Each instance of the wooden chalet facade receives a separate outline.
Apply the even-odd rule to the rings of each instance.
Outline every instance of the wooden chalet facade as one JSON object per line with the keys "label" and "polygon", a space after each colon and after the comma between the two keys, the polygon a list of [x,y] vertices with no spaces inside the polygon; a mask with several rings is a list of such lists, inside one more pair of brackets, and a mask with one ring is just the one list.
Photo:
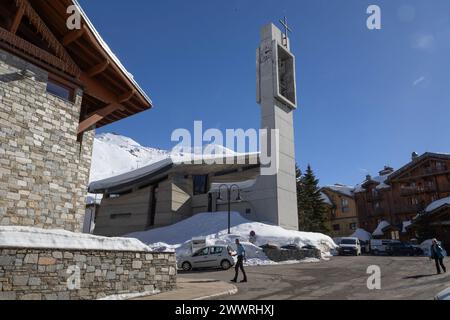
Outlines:
{"label": "wooden chalet facade", "polygon": [[396,171],[388,167],[381,171],[379,176],[374,178],[368,176],[364,182],[355,189],[355,197],[359,221],[362,228],[372,233],[382,221],[387,221],[390,225],[383,229],[384,234],[377,237],[384,238],[399,238],[403,240],[409,240],[415,237],[414,232],[408,232],[408,224],[430,204],[435,201],[450,196],[450,154],[426,153],[420,156],[414,153],[411,162]]}
{"label": "wooden chalet facade", "polygon": [[[61,228],[73,231],[80,231],[82,226],[94,135],[95,129],[151,108],[152,102],[110,50],[79,5],[76,0],[1,0],[0,5],[0,153],[0,225],[25,225],[46,228]],[[71,15],[69,8],[75,8],[74,12],[79,16],[79,28],[70,31],[67,22]]]}
{"label": "wooden chalet facade", "polygon": [[359,227],[359,225],[353,188],[341,185],[334,185],[321,188],[322,197],[327,208],[326,225],[330,232],[329,235],[334,238],[351,236]]}

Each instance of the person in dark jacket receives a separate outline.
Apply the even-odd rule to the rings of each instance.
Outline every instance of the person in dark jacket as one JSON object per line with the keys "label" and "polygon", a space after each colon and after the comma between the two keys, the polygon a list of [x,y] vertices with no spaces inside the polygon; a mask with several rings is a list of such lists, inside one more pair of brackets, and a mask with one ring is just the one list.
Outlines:
{"label": "person in dark jacket", "polygon": [[242,271],[244,278],[241,282],[243,283],[247,282],[247,277],[244,268],[243,264],[245,257],[245,250],[242,244],[241,245],[239,239],[236,239],[237,253],[236,252],[237,258],[237,262],[235,266],[235,276],[233,280],[230,281],[235,282],[237,282],[238,277],[239,273],[239,269]]}
{"label": "person in dark jacket", "polygon": [[436,239],[433,239],[431,248],[430,252],[431,254],[430,259],[434,259],[436,264],[437,272],[439,274],[441,274],[441,266],[445,274],[446,272],[446,268],[443,262],[444,256],[444,250]]}

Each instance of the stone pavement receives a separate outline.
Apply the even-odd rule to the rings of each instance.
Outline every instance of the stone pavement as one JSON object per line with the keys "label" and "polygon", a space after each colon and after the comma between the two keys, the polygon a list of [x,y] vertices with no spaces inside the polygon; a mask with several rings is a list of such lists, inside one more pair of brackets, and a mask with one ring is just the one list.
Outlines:
{"label": "stone pavement", "polygon": [[221,297],[233,295],[237,293],[237,288],[233,285],[220,280],[206,279],[195,279],[178,277],[177,282],[177,289],[150,296],[136,298],[131,300],[199,300],[216,299]]}

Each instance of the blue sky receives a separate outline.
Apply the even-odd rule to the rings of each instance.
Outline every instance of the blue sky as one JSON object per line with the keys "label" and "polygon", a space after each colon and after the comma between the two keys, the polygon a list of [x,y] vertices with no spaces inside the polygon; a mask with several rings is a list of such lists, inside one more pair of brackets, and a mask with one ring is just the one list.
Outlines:
{"label": "blue sky", "polygon": [[[284,0],[280,1],[258,0],[178,0],[156,1],[138,0],[122,1],[100,0],[93,1],[81,0],[81,4],[106,41],[153,100],[155,108],[101,129],[97,132],[114,132],[131,137],[143,145],[167,149],[175,146],[170,140],[172,131],[177,128],[192,129],[194,120],[203,120],[204,128],[259,128],[259,107],[255,101],[255,49],[259,45],[259,27],[286,15],[294,32],[291,36],[292,49],[297,58],[297,77],[299,97],[299,107],[295,114],[296,162],[303,168],[310,163],[323,184],[341,183],[352,184],[360,182],[367,173],[374,175],[386,164],[398,168],[409,160],[412,152],[450,152],[450,0],[421,1],[417,0]],[[382,30],[371,31],[366,28],[366,8],[372,4],[380,5],[382,12]]]}

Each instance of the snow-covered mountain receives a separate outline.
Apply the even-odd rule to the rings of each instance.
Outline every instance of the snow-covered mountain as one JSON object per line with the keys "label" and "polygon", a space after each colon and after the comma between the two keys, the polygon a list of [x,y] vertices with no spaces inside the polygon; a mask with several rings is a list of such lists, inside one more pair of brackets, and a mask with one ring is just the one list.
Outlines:
{"label": "snow-covered mountain", "polygon": [[97,181],[128,172],[144,166],[164,159],[171,155],[168,151],[143,146],[130,138],[112,133],[106,133],[95,136],[94,143],[90,177],[89,182]]}
{"label": "snow-covered mountain", "polygon": [[105,179],[135,170],[170,157],[175,162],[179,162],[191,160],[203,151],[207,154],[235,155],[235,152],[223,146],[217,145],[208,145],[198,148],[184,148],[181,152],[176,150],[170,151],[152,148],[143,146],[132,139],[124,136],[112,133],[104,133],[96,136],[94,140],[94,144],[90,177],[89,181],[91,182]]}

